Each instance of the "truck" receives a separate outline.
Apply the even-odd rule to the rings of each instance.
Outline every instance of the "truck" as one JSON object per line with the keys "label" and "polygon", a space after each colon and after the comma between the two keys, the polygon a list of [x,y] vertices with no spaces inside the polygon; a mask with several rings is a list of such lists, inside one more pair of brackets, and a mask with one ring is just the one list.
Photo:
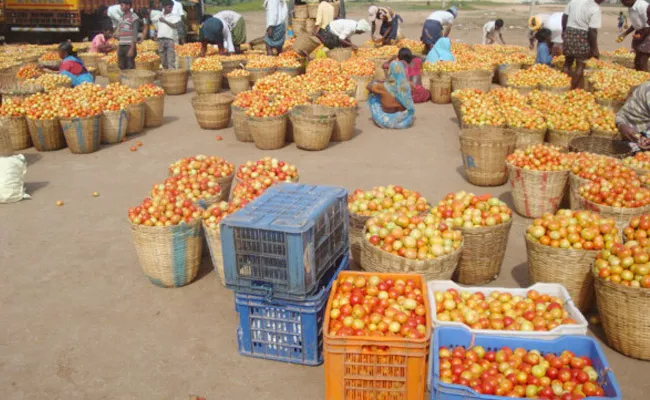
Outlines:
{"label": "truck", "polygon": [[[101,12],[102,6],[107,7],[117,4],[117,0],[0,0],[4,3],[2,11],[3,27],[3,32],[6,42],[53,43],[69,39],[76,41],[81,41],[85,38],[91,39],[93,33],[100,31]],[[203,8],[203,1],[181,1],[187,14],[187,26],[193,26],[196,18],[200,19],[200,15]],[[143,8],[154,9],[160,9],[160,0],[133,0],[132,8],[135,12]]]}

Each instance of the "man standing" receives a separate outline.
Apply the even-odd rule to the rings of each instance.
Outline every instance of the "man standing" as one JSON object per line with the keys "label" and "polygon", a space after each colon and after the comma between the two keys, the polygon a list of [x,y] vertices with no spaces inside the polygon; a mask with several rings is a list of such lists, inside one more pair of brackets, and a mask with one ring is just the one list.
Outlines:
{"label": "man standing", "polygon": [[138,39],[138,35],[140,22],[138,17],[131,9],[132,0],[120,0],[120,5],[123,15],[118,24],[116,32],[119,43],[118,52],[118,58],[119,68],[123,70],[128,69],[135,69],[136,45]]}
{"label": "man standing", "polygon": [[273,55],[274,48],[280,55],[285,40],[286,32],[286,20],[288,13],[287,5],[286,5],[285,0],[265,0],[264,5],[266,12],[266,34],[264,38],[265,44],[266,42],[267,55]]}
{"label": "man standing", "polygon": [[[562,21],[564,41],[565,46],[564,51],[566,60],[563,70],[566,74],[572,76],[572,83],[571,88],[576,89],[581,84],[584,75],[585,61],[592,57],[599,58],[599,52],[597,38],[597,32],[601,25],[601,10],[599,5],[605,0],[572,0],[565,9]],[[576,66],[575,72],[571,75],[571,70],[575,60]]]}
{"label": "man standing", "polygon": [[172,11],[173,14],[177,15],[180,19],[179,23],[177,24],[178,40],[179,43],[184,44],[186,35],[184,23],[183,18],[186,14],[183,7],[181,2],[176,0],[172,0],[173,4]]}
{"label": "man standing", "polygon": [[171,0],[162,0],[163,12],[158,21],[157,35],[159,48],[159,53],[161,60],[161,64],[164,69],[174,69],[176,61],[175,49],[175,45],[178,40],[177,26],[180,19],[177,15],[172,12],[173,5]]}
{"label": "man standing", "polygon": [[317,18],[316,16],[315,26],[313,34],[316,35],[322,30],[324,31],[332,20],[334,20],[334,14],[335,10],[331,3],[327,0],[320,0],[317,12]]}
{"label": "man standing", "polygon": [[224,10],[214,15],[214,17],[220,19],[229,32],[224,39],[227,43],[226,46],[230,52],[241,53],[241,44],[245,43],[247,38],[246,27],[245,21],[242,15],[230,10]]}
{"label": "man standing", "polygon": [[375,41],[376,21],[380,21],[381,23],[379,33],[381,36],[382,44],[385,45],[390,44],[390,40],[397,40],[397,34],[401,17],[394,12],[390,7],[382,6],[370,6],[368,10],[369,16],[369,21],[371,24],[371,38]]}
{"label": "man standing", "polygon": [[539,14],[532,17],[528,20],[529,32],[529,46],[531,50],[534,48],[535,38],[535,33],[544,28],[551,30],[551,41],[553,46],[552,51],[553,56],[557,56],[561,55],[563,42],[562,35],[563,31],[562,24],[563,12],[557,12],[552,14]]}
{"label": "man standing", "polygon": [[497,35],[501,43],[505,45],[501,30],[504,26],[504,22],[501,18],[496,20],[487,22],[483,27],[483,36],[482,45],[490,45],[496,43]]}

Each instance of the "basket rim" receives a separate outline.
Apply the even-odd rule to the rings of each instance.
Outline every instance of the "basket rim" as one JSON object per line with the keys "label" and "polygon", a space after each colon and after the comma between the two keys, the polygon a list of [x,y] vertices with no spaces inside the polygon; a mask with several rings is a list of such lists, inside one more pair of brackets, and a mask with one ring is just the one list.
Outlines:
{"label": "basket rim", "polygon": [[553,252],[578,255],[579,254],[595,254],[600,253],[601,250],[593,250],[581,249],[569,248],[553,247],[544,245],[538,242],[533,241],[527,236],[525,232],[523,232],[524,237],[527,243],[529,243],[533,246],[542,249],[546,249]]}
{"label": "basket rim", "polygon": [[599,284],[603,285],[609,289],[613,289],[618,291],[623,292],[627,295],[633,295],[647,297],[650,299],[650,289],[641,287],[635,288],[629,287],[625,285],[615,283],[604,279],[605,278],[600,277],[596,270],[592,267],[591,272],[594,278],[594,283],[598,282]]}
{"label": "basket rim", "polygon": [[101,118],[103,112],[102,112],[98,114],[85,117],[79,117],[59,118],[57,119],[61,122],[69,122],[78,120],[82,121],[95,119],[97,118]]}
{"label": "basket rim", "polygon": [[646,211],[650,210],[650,204],[638,207],[616,207],[605,205],[598,204],[591,201],[586,198],[578,191],[578,194],[585,203],[585,205],[588,204],[598,210],[603,210],[619,214],[628,214],[632,210],[637,210]]}
{"label": "basket rim", "polygon": [[196,226],[201,227],[202,217],[194,218],[190,223],[186,223],[183,219],[179,224],[175,225],[165,226],[154,226],[138,225],[134,224],[127,220],[130,226],[132,231],[146,231],[151,232],[158,231],[162,233],[171,232],[175,229],[182,227],[189,228],[196,228]]}
{"label": "basket rim", "polygon": [[509,221],[490,226],[480,226],[468,228],[462,227],[451,227],[451,229],[460,230],[463,234],[467,233],[472,234],[488,232],[492,230],[502,229],[508,226],[512,225],[513,218],[511,217]]}
{"label": "basket rim", "polygon": [[513,164],[506,160],[506,166],[513,169],[518,170],[526,171],[526,173],[541,174],[543,173],[560,174],[570,173],[571,169],[555,171],[539,170],[535,170],[527,169],[513,165]]}

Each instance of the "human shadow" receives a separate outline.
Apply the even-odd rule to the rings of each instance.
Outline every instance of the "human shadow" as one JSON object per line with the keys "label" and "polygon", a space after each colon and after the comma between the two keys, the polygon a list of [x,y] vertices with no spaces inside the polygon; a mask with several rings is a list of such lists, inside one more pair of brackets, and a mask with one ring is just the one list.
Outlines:
{"label": "human shadow", "polygon": [[528,263],[524,262],[514,267],[511,272],[511,275],[516,282],[522,287],[526,287],[530,286],[528,274]]}

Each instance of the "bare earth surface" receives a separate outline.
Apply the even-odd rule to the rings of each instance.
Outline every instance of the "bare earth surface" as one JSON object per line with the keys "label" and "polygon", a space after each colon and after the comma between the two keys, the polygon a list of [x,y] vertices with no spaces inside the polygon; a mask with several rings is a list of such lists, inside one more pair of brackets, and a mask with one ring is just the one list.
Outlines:
{"label": "bare earth surface", "polygon": [[[469,190],[479,193],[489,192],[511,202],[508,187],[476,188],[464,180],[457,136],[458,129],[451,106],[418,105],[415,127],[402,131],[379,130],[370,121],[365,103],[360,108],[357,136],[349,142],[332,144],[326,151],[312,153],[296,149],[293,144],[275,152],[258,151],[253,144],[236,142],[231,128],[218,132],[201,130],[196,123],[189,101],[193,93],[167,99],[165,125],[129,139],[144,141],[144,146],[134,153],[129,151],[130,143],[104,147],[91,155],[72,155],[67,149],[49,153],[25,152],[30,164],[25,182],[34,199],[0,207],[0,399],[183,399],[189,394],[198,394],[211,399],[324,399],[324,371],[322,367],[304,367],[238,356],[236,334],[237,322],[232,293],[218,284],[208,256],[204,257],[202,272],[196,282],[180,289],[161,289],[151,284],[142,274],[132,243],[125,211],[145,197],[152,184],[164,180],[168,164],[180,157],[201,153],[222,156],[237,164],[269,155],[298,164],[303,183],[337,185],[351,189],[396,183],[422,191],[433,202],[452,191]],[[529,221],[517,215],[500,277],[490,285],[509,287],[528,286],[523,232]],[[625,357],[602,345],[627,399],[642,399],[650,389],[648,377],[649,363]],[[462,12],[452,37],[474,43],[480,41],[480,28],[491,12],[487,10]],[[407,37],[418,38],[426,11],[402,11]],[[497,10],[508,25],[523,25],[529,9],[523,6],[503,6]],[[615,48],[615,8],[608,9],[601,43],[604,50]],[[247,14],[250,38],[262,35],[263,26],[262,12]],[[526,44],[525,30],[512,28],[505,33],[509,43]],[[363,8],[351,6],[349,16],[359,18],[366,14]],[[589,333],[603,340],[599,329]],[[57,199],[65,201],[64,207],[55,207]],[[216,142],[215,135],[224,135],[224,141]]]}

